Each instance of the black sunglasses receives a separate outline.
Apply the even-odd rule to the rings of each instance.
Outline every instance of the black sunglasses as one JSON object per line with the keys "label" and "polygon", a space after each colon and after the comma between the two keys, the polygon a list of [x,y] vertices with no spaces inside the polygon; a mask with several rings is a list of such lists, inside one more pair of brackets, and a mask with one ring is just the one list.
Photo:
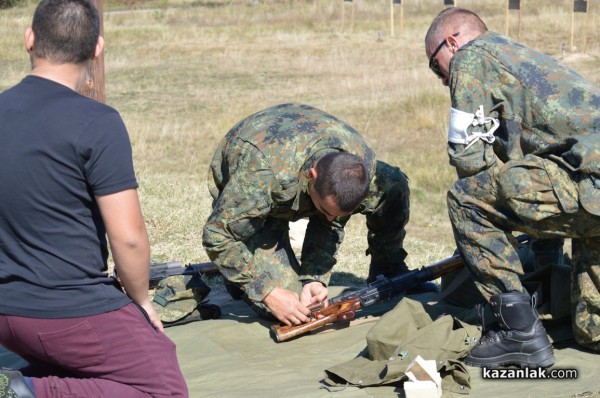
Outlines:
{"label": "black sunglasses", "polygon": [[[446,43],[446,39],[444,39],[437,47],[431,55],[429,59],[429,68],[435,73],[438,78],[443,79],[446,77],[441,71],[439,67],[439,64],[435,57],[445,44]],[[452,37],[457,37],[460,33],[461,32],[457,32],[452,35]]]}

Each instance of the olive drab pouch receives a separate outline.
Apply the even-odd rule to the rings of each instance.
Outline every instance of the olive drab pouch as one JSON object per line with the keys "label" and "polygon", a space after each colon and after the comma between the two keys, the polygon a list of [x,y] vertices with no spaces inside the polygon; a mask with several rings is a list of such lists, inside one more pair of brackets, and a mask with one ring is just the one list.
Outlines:
{"label": "olive drab pouch", "polygon": [[200,275],[175,275],[166,277],[160,280],[156,286],[152,302],[154,307],[157,312],[164,327],[173,326],[206,319],[216,319],[220,317],[220,309],[217,305],[209,304],[205,299],[211,291],[210,287],[202,280]]}
{"label": "olive drab pouch", "polygon": [[470,390],[470,380],[468,370],[460,361],[478,341],[481,335],[481,328],[467,324],[449,315],[444,315],[433,320],[426,311],[422,303],[405,297],[396,307],[384,315],[371,329],[366,336],[367,346],[363,353],[352,360],[325,370],[327,377],[323,383],[335,387],[350,385],[363,387],[399,383],[408,380],[405,372],[409,364],[418,356],[428,360],[435,360],[442,379],[442,388],[453,393],[468,394]]}

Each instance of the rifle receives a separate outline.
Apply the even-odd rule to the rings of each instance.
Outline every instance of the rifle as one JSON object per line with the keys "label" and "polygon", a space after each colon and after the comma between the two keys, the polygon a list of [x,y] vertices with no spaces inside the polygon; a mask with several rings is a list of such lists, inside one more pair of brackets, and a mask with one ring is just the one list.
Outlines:
{"label": "rifle", "polygon": [[188,264],[184,266],[180,261],[172,261],[171,262],[155,263],[150,263],[150,271],[149,278],[151,286],[160,280],[169,276],[178,275],[214,275],[220,273],[217,267],[214,263],[210,262]]}
{"label": "rifle", "polygon": [[[453,271],[460,269],[463,265],[463,261],[460,255],[456,254],[449,258],[439,261],[430,266],[415,270],[389,278],[379,274],[375,281],[368,284],[365,288],[341,294],[329,300],[329,304],[326,308],[321,304],[309,307],[311,311],[309,322],[299,325],[288,326],[282,323],[271,326],[271,333],[276,342],[283,342],[334,322],[347,321],[355,317],[357,311],[364,307],[371,305],[381,300],[385,300],[404,293],[410,288],[421,283],[434,280]],[[529,239],[529,235],[521,235],[516,237],[517,241],[523,243]]]}

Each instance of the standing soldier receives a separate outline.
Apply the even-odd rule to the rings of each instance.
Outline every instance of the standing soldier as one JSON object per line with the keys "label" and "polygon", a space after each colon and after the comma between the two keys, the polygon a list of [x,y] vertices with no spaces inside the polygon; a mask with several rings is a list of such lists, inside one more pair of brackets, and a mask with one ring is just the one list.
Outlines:
{"label": "standing soldier", "polygon": [[459,8],[444,9],[433,21],[424,41],[430,68],[450,90],[452,104],[448,137],[448,150],[451,164],[456,167],[459,179],[448,193],[448,207],[457,245],[480,291],[489,302],[500,327],[489,332],[464,360],[469,365],[491,367],[513,364],[523,366],[551,366],[554,362],[553,349],[529,295],[518,279],[523,272],[511,232],[521,231],[538,238],[572,238],[572,314],[574,335],[578,343],[596,351],[600,350],[600,89],[554,59],[488,30],[485,24],[475,13]]}

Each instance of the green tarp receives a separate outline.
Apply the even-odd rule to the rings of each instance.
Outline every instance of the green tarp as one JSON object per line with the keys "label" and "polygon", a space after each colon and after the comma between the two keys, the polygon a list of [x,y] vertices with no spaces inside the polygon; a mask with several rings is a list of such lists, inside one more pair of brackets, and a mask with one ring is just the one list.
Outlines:
{"label": "green tarp", "polygon": [[[321,387],[321,381],[325,379],[325,369],[349,361],[360,354],[366,347],[366,335],[378,319],[372,315],[393,307],[395,301],[368,307],[359,318],[362,323],[343,329],[304,336],[287,342],[275,343],[269,332],[270,323],[261,321],[243,302],[230,300],[225,293],[214,289],[208,297],[212,302],[221,305],[222,317],[216,320],[208,320],[167,328],[166,333],[176,342],[181,366],[189,387],[191,397],[247,398],[252,397],[268,398],[321,397],[345,398],[352,397],[404,397],[401,386],[354,387],[338,388],[332,391]],[[445,392],[443,397],[545,397],[600,397],[600,356],[580,350],[573,344],[555,350],[556,360],[555,368],[578,370],[578,380],[483,380],[480,369],[469,368],[472,390],[469,395],[461,395]],[[0,366],[14,365],[15,359],[9,355],[0,355]],[[427,300],[425,296],[411,296]]]}
{"label": "green tarp", "polygon": [[[371,313],[377,314],[386,309],[385,304],[367,307],[360,318],[363,323],[343,329],[304,336],[291,341],[275,343],[269,334],[269,323],[261,322],[244,303],[230,300],[220,301],[222,294],[216,293],[215,302],[221,303],[222,315],[221,319],[193,323],[168,329],[167,334],[177,343],[180,360],[192,397],[340,397],[404,397],[402,388],[397,386],[382,386],[362,388],[350,387],[330,391],[321,387],[321,382],[326,376],[324,370],[348,361],[359,355],[366,347],[366,335],[378,318],[366,316]],[[472,390],[468,396],[445,392],[444,397],[566,397],[587,392],[595,393],[594,397],[600,397],[600,355],[584,352],[572,344],[555,350],[557,361],[555,367],[563,369],[569,368],[578,369],[578,380],[482,380],[480,368],[469,368]],[[387,303],[387,309],[392,308],[395,302]],[[411,296],[427,300],[427,296]]]}

